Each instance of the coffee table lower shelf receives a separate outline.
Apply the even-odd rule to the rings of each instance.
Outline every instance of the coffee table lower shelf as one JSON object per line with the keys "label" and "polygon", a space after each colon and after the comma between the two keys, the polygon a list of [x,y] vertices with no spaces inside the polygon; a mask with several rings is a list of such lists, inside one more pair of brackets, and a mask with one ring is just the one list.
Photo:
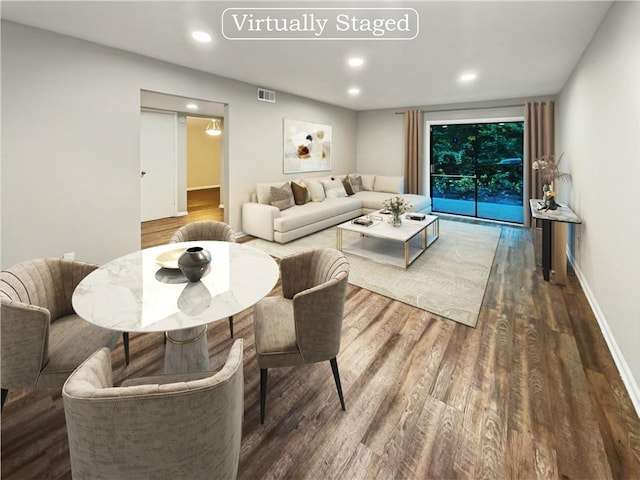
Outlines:
{"label": "coffee table lower shelf", "polygon": [[408,242],[408,258],[405,258],[405,243],[396,241],[359,235],[356,240],[345,242],[343,238],[342,252],[370,259],[379,263],[389,264],[395,266],[405,269],[419,257],[427,248],[423,249],[421,243],[421,237]]}
{"label": "coffee table lower shelf", "polygon": [[428,216],[423,223],[411,222],[403,226],[404,231],[395,231],[384,223],[370,227],[357,226],[347,221],[337,227],[336,248],[346,253],[367,258],[377,262],[391,265],[406,269],[439,237],[439,229],[438,218],[434,216]]}

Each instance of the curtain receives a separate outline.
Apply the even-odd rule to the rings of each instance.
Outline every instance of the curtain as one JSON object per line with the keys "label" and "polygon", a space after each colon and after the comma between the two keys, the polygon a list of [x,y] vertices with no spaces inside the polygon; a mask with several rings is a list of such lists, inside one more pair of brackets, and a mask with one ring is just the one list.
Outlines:
{"label": "curtain", "polygon": [[529,199],[534,198],[541,198],[542,194],[542,186],[540,182],[536,171],[533,170],[532,165],[534,161],[544,155],[554,155],[554,102],[549,100],[542,102],[529,102],[525,103],[524,113],[525,121],[525,148],[524,181],[525,197],[526,201],[525,208],[525,226],[532,226],[532,222],[529,205]]}
{"label": "curtain", "polygon": [[405,147],[404,164],[405,192],[415,194],[424,194],[423,187],[423,173],[424,167],[422,159],[423,141],[423,114],[421,110],[407,110],[404,115],[405,119]]}

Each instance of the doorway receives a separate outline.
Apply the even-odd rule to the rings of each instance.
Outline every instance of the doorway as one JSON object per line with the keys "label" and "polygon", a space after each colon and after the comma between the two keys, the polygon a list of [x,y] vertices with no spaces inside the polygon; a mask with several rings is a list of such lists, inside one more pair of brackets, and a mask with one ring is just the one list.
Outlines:
{"label": "doorway", "polygon": [[523,199],[523,165],[524,121],[520,120],[455,123],[430,125],[430,186],[433,211],[522,224],[524,220]]}
{"label": "doorway", "polygon": [[[173,186],[164,191],[166,197],[173,196],[175,205],[172,212],[169,216],[175,215],[182,216],[187,215],[188,211],[187,198],[187,162],[186,117],[191,116],[209,119],[213,118],[224,119],[226,114],[226,104],[202,99],[175,95],[147,90],[140,90],[140,104],[141,110],[178,116],[175,126],[176,132],[176,156],[175,181]],[[226,184],[228,180],[226,171],[228,160],[227,154],[224,150],[221,155],[219,167],[220,171],[218,183],[221,197],[216,206],[222,206],[226,195]],[[140,205],[141,221],[145,219]],[[140,171],[149,171],[140,167]],[[143,185],[141,180],[141,190]]]}
{"label": "doorway", "polygon": [[186,116],[186,171],[187,209],[190,213],[194,211],[223,208],[220,191],[221,185],[222,137],[221,133],[211,133],[208,129],[212,122],[217,121],[221,125],[221,119],[208,118],[204,117]]}

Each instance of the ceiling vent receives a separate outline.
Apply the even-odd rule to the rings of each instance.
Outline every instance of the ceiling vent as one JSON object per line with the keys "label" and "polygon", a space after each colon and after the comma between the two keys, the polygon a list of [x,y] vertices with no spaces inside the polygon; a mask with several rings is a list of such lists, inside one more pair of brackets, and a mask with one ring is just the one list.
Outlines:
{"label": "ceiling vent", "polygon": [[276,101],[276,95],[275,91],[268,90],[263,88],[258,88],[257,91],[257,96],[258,100],[271,103],[275,103]]}

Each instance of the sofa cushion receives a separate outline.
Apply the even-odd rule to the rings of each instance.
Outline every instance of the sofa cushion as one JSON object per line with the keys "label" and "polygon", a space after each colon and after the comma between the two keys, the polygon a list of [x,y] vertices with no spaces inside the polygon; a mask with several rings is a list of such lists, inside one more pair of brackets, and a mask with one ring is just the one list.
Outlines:
{"label": "sofa cushion", "polygon": [[304,182],[300,180],[301,181],[291,181],[291,188],[293,193],[294,199],[296,205],[302,205],[310,201],[310,194]]}
{"label": "sofa cushion", "polygon": [[382,205],[383,201],[394,196],[391,194],[387,194],[383,192],[374,192],[365,190],[360,192],[355,193],[354,197],[358,198],[362,203],[363,209],[373,210],[377,210],[382,209]]}
{"label": "sofa cushion", "polygon": [[325,191],[326,198],[334,198],[347,197],[347,193],[340,179],[334,179],[332,180],[327,180],[321,181]]}
{"label": "sofa cushion", "polygon": [[421,212],[426,210],[431,207],[431,199],[426,196],[414,194],[402,194],[399,196],[408,201],[412,206],[411,211],[417,212]]}
{"label": "sofa cushion", "polygon": [[376,176],[374,175],[360,175],[360,176],[362,180],[362,184],[363,190],[370,191],[374,191],[374,184]]}
{"label": "sofa cushion", "polygon": [[279,188],[273,186],[270,188],[271,198],[271,205],[276,206],[280,211],[285,210],[295,205],[293,193],[289,184],[288,183]]}
{"label": "sofa cushion", "polygon": [[[370,210],[377,210],[382,209],[384,200],[394,197],[395,194],[384,192],[374,192],[363,191],[355,193],[354,197],[358,198],[362,203],[363,209]],[[419,212],[428,209],[431,205],[431,201],[429,197],[411,194],[400,194],[399,196],[409,202],[412,206],[411,211]]]}
{"label": "sofa cushion", "polygon": [[285,232],[308,225],[355,210],[362,208],[362,202],[354,196],[342,198],[328,198],[321,202],[312,202],[282,211],[280,217],[274,219],[274,230],[278,232]]}
{"label": "sofa cushion", "polygon": [[322,202],[326,198],[324,188],[320,182],[316,180],[309,180],[306,182],[310,193],[311,200],[314,202]]}
{"label": "sofa cushion", "polygon": [[351,175],[348,177],[352,190],[353,194],[363,190],[362,176],[358,175]]}
{"label": "sofa cushion", "polygon": [[263,183],[258,183],[256,186],[257,201],[262,204],[271,205],[271,186],[279,188],[289,184],[286,182],[279,181],[281,182]]}
{"label": "sofa cushion", "polygon": [[379,192],[395,193],[400,194],[404,193],[404,177],[400,176],[381,176],[377,175],[375,179],[374,187],[374,191]]}

